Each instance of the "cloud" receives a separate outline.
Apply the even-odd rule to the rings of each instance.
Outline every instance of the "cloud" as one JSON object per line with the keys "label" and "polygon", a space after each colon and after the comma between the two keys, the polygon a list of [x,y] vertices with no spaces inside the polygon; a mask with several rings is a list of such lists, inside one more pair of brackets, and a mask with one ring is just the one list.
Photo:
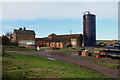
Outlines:
{"label": "cloud", "polygon": [[1,28],[8,29],[14,29],[16,27],[10,26],[4,26]]}
{"label": "cloud", "polygon": [[[56,19],[60,20],[58,19],[74,18],[82,18],[82,12],[87,11],[85,10],[89,10],[94,13],[97,14],[98,18],[102,18],[100,19],[107,18],[116,18],[117,16],[117,3],[113,2],[114,3],[98,3],[92,2],[86,3],[80,2],[82,3],[74,3],[76,2],[71,3],[67,2],[68,3],[64,2],[61,3],[57,2],[52,3],[48,2],[44,3],[45,2],[38,2],[40,3],[32,2],[34,3],[28,2],[15,2],[13,3],[3,3],[2,6],[2,16],[3,20],[25,20],[42,19]],[[0,18],[1,20],[1,15]]]}

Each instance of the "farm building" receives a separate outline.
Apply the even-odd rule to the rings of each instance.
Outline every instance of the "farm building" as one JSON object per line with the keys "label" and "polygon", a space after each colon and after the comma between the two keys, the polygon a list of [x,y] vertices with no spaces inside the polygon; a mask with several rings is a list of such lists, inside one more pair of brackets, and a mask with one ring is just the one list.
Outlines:
{"label": "farm building", "polygon": [[22,28],[17,29],[19,30],[15,29],[14,29],[11,39],[12,42],[17,42],[18,44],[18,46],[23,46],[27,47],[30,46],[28,47],[32,46],[31,47],[35,45],[35,34],[34,30],[26,30],[25,26],[22,30]]}
{"label": "farm building", "polygon": [[36,46],[45,47],[47,47],[47,45],[46,45],[48,41],[49,43],[50,39],[48,38],[35,38],[36,44]]}
{"label": "farm building", "polygon": [[[73,47],[78,48],[76,47],[81,47],[82,46],[82,42],[83,38],[82,34],[78,34],[64,35],[57,35],[53,33],[53,34],[48,35],[48,38],[36,38],[36,46],[45,47],[58,48],[62,48],[66,47],[66,46],[71,44],[72,46]],[[72,40],[73,39],[75,40]]]}

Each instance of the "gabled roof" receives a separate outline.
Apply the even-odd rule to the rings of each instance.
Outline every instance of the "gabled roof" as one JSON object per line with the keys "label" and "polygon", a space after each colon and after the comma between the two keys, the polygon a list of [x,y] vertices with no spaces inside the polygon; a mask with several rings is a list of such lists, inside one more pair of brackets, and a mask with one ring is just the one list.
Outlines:
{"label": "gabled roof", "polygon": [[49,35],[47,36],[57,36],[57,35],[53,33]]}
{"label": "gabled roof", "polygon": [[60,36],[65,37],[69,37],[67,36],[74,37],[78,37],[83,34],[70,34],[66,35],[58,35],[54,37],[62,37]]}
{"label": "gabled roof", "polygon": [[49,41],[51,39],[47,38],[35,38],[36,41]]}
{"label": "gabled roof", "polygon": [[16,30],[15,28],[14,33],[21,35],[35,35],[35,34],[34,30]]}
{"label": "gabled roof", "polygon": [[70,35],[61,35],[53,36],[51,40],[49,41],[54,42],[58,42],[69,43],[71,38],[79,38],[81,36],[82,38],[82,34],[72,34]]}
{"label": "gabled roof", "polygon": [[60,35],[52,36],[51,40],[50,38],[37,38],[35,39],[37,43],[38,42],[58,42],[69,43],[71,38],[79,38],[81,36],[82,38],[82,34],[73,34],[69,35]]}

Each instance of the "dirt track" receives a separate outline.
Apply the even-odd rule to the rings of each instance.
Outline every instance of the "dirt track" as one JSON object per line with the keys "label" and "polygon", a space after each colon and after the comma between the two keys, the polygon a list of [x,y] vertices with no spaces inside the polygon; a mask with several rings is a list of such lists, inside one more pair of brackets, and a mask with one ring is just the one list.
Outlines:
{"label": "dirt track", "polygon": [[119,61],[120,60],[105,59],[100,59],[102,58],[98,59],[89,57],[85,57],[76,55],[72,55],[76,52],[65,52],[51,51],[37,52],[30,52],[16,51],[6,51],[7,53],[11,53],[24,54],[35,55],[42,56],[48,58],[48,57],[53,58],[57,60],[63,61],[74,64],[88,68],[101,73],[112,78],[119,78],[120,80],[120,76],[119,72],[120,70],[119,69],[115,69],[107,67],[94,63],[93,62],[93,61],[97,61],[111,63],[118,63]]}

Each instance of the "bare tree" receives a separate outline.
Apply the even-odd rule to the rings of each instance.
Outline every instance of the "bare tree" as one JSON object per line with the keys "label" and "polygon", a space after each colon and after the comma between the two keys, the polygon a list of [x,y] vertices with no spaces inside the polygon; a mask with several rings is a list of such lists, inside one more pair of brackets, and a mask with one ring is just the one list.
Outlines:
{"label": "bare tree", "polygon": [[6,36],[10,39],[12,35],[12,32],[8,32],[4,35]]}
{"label": "bare tree", "polygon": [[2,35],[2,45],[7,46],[11,45],[10,44],[10,40],[6,35]]}
{"label": "bare tree", "polygon": [[11,32],[8,32],[4,35],[2,35],[2,45],[7,46],[13,45],[12,44],[10,39],[12,35],[12,33]]}

